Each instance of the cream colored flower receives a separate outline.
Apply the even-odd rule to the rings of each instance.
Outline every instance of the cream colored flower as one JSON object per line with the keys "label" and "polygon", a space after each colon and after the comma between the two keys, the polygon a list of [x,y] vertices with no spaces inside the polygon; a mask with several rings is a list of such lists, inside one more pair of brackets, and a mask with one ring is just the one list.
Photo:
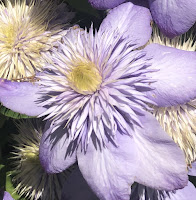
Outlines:
{"label": "cream colored flower", "polygon": [[[15,1],[12,3],[8,0],[6,0],[6,6],[1,2],[0,9],[0,74],[0,78],[11,80],[17,80],[22,81],[34,77],[35,73],[41,71],[44,64],[44,55],[55,43],[64,34],[66,34],[62,30],[63,25],[54,25],[54,19],[51,27],[49,23],[54,17],[55,9],[57,9],[57,4],[53,3],[53,1],[45,1],[37,0],[39,1],[32,0],[27,5],[26,0]],[[67,20],[70,20],[69,16]],[[66,18],[64,22],[67,22]]]}

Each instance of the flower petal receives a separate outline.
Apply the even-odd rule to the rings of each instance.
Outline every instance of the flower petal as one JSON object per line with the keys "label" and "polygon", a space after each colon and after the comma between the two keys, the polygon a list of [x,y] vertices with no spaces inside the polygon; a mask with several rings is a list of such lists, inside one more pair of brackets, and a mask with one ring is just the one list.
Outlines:
{"label": "flower petal", "polygon": [[110,9],[115,7],[126,1],[127,0],[88,0],[92,7],[93,7],[100,10]]}
{"label": "flower petal", "polygon": [[86,153],[80,151],[80,147],[77,152],[78,164],[82,174],[89,185],[98,197],[102,200],[128,200],[131,192],[131,185],[134,181],[134,179],[136,168],[137,159],[136,155],[135,146],[133,139],[126,135],[122,136],[119,132],[118,135],[118,141],[120,145],[118,148],[109,142],[107,148],[100,148],[99,144],[94,140],[90,140]]}
{"label": "flower petal", "polygon": [[0,102],[6,107],[16,112],[30,116],[36,116],[42,113],[46,110],[46,108],[38,106],[37,102],[38,103],[41,96],[39,93],[40,89],[38,85],[39,84],[35,84],[27,82],[13,82],[1,79],[0,80]]}
{"label": "flower petal", "polygon": [[188,175],[192,176],[196,176],[196,161],[191,164],[191,168],[189,168],[189,170]]}
{"label": "flower petal", "polygon": [[187,186],[182,189],[177,190],[175,191],[171,191],[169,192],[157,190],[150,188],[144,186],[139,184],[135,184],[132,189],[131,198],[131,200],[195,200],[196,193],[196,189],[192,183],[190,182],[188,182],[188,186]]}
{"label": "flower petal", "polygon": [[71,150],[71,144],[68,138],[67,128],[64,128],[63,124],[60,128],[57,128],[53,133],[53,127],[47,128],[49,127],[49,123],[48,121],[45,127],[45,131],[41,139],[40,145],[39,154],[40,161],[44,169],[49,173],[58,173],[63,171],[69,167],[76,162],[76,152]]}
{"label": "flower petal", "polygon": [[171,195],[169,196],[164,200],[195,200],[196,194],[196,189],[194,185],[189,181],[187,186],[182,189],[177,190],[173,193],[168,193]]}
{"label": "flower petal", "polygon": [[[5,192],[3,192],[3,193],[0,191],[0,199],[2,199],[2,200],[14,200],[12,197],[8,192],[5,191]],[[1,198],[1,195],[3,198]],[[2,194],[1,194],[2,193]],[[3,196],[2,196],[3,195]]]}
{"label": "flower petal", "polygon": [[151,44],[146,47],[147,56],[151,57],[152,67],[150,68],[157,69],[157,71],[150,74],[153,80],[157,80],[157,82],[151,82],[151,86],[155,88],[155,89],[146,93],[149,99],[153,100],[159,107],[163,107],[172,106],[180,104],[184,104],[196,98],[196,66],[195,62],[196,58],[196,52],[184,51],[169,47],[156,44]]}
{"label": "flower petal", "polygon": [[166,0],[149,0],[150,8],[153,18],[161,30],[166,36],[171,37],[171,38],[184,33],[189,30],[194,23],[195,23],[196,19],[196,1],[194,0],[174,0],[170,1]]}
{"label": "flower petal", "polygon": [[133,137],[134,140],[137,146],[138,152],[138,156],[139,160],[137,172],[135,175],[135,181],[141,184],[160,190],[166,190],[168,191],[182,188],[187,185],[188,178],[187,174],[185,158],[183,153],[181,150],[175,143],[161,127],[157,120],[151,114],[146,112],[145,115],[140,117],[140,120],[144,128],[138,127]]}
{"label": "flower petal", "polygon": [[62,195],[61,200],[80,200],[78,199],[87,200],[99,200],[96,196],[92,191],[86,182],[81,173],[78,167],[71,173],[66,181],[63,186],[62,193]]}
{"label": "flower petal", "polygon": [[100,31],[105,32],[113,32],[117,30],[117,34],[124,37],[128,37],[128,38],[133,45],[137,45],[134,47],[136,48],[145,44],[146,44],[150,37],[152,32],[152,29],[150,25],[151,19],[151,15],[148,9],[140,6],[135,5],[129,2],[127,3],[121,4],[121,5],[111,10],[100,26]]}

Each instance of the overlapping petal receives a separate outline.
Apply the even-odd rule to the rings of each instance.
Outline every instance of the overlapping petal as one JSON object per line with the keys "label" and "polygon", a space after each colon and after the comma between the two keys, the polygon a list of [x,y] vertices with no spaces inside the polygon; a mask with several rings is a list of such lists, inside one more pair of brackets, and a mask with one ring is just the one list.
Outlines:
{"label": "overlapping petal", "polygon": [[187,184],[188,179],[187,175],[185,158],[183,153],[179,147],[175,143],[160,126],[158,122],[150,113],[146,113],[145,116],[141,116],[140,118],[143,128],[138,127],[133,137],[135,143],[137,147],[138,156],[139,160],[137,172],[135,176],[135,181],[148,186],[154,188],[161,190],[172,190],[182,188]]}
{"label": "overlapping petal", "polygon": [[137,166],[137,160],[136,147],[134,143],[133,139],[128,136],[117,133],[117,139],[119,143],[119,148],[115,147],[111,142],[107,144],[107,148],[100,148],[99,144],[96,140],[92,139],[88,146],[87,152],[85,153],[79,148],[77,152],[78,165],[85,179],[89,185],[96,194],[101,200],[128,200],[131,192],[131,186],[134,181],[134,177],[136,172]]}
{"label": "overlapping petal", "polygon": [[158,25],[162,32],[169,37],[173,37],[184,33],[190,29],[192,25],[196,22],[196,1],[194,0],[169,0],[171,1],[165,0],[149,0],[150,8],[153,18]]}
{"label": "overlapping petal", "polygon": [[57,130],[53,130],[53,126],[49,127],[48,123],[47,122],[45,129],[45,131],[42,138],[40,143],[40,147],[39,151],[40,151],[39,155],[40,161],[45,170],[49,173],[58,173],[63,171],[69,167],[76,162],[76,152],[72,150],[70,142],[68,138],[68,131],[66,127],[64,130],[64,126],[60,126],[62,127],[55,129]]}
{"label": "overlapping petal", "polygon": [[154,79],[158,81],[151,84],[155,89],[146,93],[149,99],[153,100],[159,107],[164,107],[177,105],[186,103],[196,98],[196,66],[195,59],[196,61],[196,52],[190,52],[168,47],[155,44],[150,44],[145,49],[149,58],[153,58],[151,59],[152,64],[150,68],[158,70],[149,75]]}
{"label": "overlapping petal", "polygon": [[128,38],[132,43],[134,45],[135,43],[136,47],[135,48],[143,45],[146,44],[149,39],[151,35],[152,29],[150,25],[151,19],[152,21],[150,11],[146,8],[132,4],[132,3],[128,2],[121,5],[111,10],[100,26],[100,31],[105,32],[109,31],[112,32],[116,30],[117,29],[118,34]]}
{"label": "overlapping petal", "polygon": [[15,112],[17,112],[31,116],[36,116],[42,113],[47,109],[44,107],[39,106],[38,103],[39,103],[41,98],[40,89],[39,85],[35,83],[27,82],[14,82],[1,79],[0,80],[0,102],[6,107],[14,111]]}
{"label": "overlapping petal", "polygon": [[94,8],[102,10],[109,9],[113,8],[126,1],[127,0],[88,0],[89,2]]}

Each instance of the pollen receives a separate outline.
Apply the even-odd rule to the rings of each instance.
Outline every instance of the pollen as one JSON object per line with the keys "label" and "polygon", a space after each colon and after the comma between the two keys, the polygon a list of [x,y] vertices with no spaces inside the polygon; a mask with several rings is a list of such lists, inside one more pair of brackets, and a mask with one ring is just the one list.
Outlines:
{"label": "pollen", "polygon": [[67,76],[68,78],[69,83],[72,88],[79,93],[84,94],[91,94],[97,91],[99,88],[102,81],[102,77],[101,77],[99,72],[95,64],[91,63],[84,63],[86,64],[81,64],[74,67],[72,69]]}
{"label": "pollen", "polygon": [[6,1],[6,6],[1,2],[0,9],[0,50],[1,48],[0,57],[0,78],[11,80],[17,80],[21,81],[27,78],[34,76],[36,72],[41,72],[45,62],[43,56],[53,45],[59,38],[61,35],[57,36],[58,32],[62,31],[61,29],[57,30],[56,28],[49,28],[48,23],[52,18],[51,13],[51,9],[53,5],[52,1],[43,2],[37,1],[32,0],[30,4],[27,5],[26,0],[14,1],[13,5],[9,0]]}

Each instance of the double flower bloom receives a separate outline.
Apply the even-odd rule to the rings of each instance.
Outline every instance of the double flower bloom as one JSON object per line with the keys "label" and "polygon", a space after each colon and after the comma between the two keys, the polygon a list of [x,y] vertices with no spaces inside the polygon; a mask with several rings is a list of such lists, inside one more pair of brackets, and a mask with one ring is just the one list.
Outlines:
{"label": "double flower bloom", "polygon": [[155,118],[150,112],[153,105],[164,107],[182,105],[196,98],[196,69],[195,62],[196,56],[195,52],[188,52],[152,43],[141,50],[137,49],[146,44],[150,37],[152,29],[150,25],[151,15],[148,9],[134,5],[130,3],[125,3],[111,10],[103,21],[98,31],[94,31],[92,26],[88,32],[77,27],[69,28],[66,33],[47,54],[42,72],[35,74],[36,82],[17,82],[1,79],[0,86],[0,100],[3,105],[17,112],[31,116],[44,116],[47,121],[41,141],[39,157],[42,165],[48,173],[58,173],[68,168],[77,161],[80,170],[83,176],[97,196],[101,199],[110,200],[118,199],[128,200],[131,193],[131,185],[135,182],[159,190],[169,191],[184,188],[188,182],[186,164],[183,152],[163,130]]}

